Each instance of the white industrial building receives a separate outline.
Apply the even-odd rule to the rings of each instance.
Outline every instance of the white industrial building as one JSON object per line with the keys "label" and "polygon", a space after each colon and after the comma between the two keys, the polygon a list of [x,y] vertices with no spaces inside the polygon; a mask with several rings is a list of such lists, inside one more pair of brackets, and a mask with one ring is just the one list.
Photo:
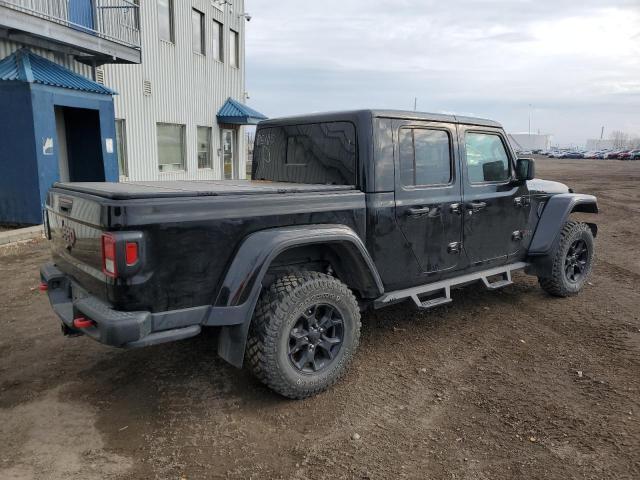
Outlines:
{"label": "white industrial building", "polygon": [[552,136],[547,134],[512,133],[507,135],[514,150],[518,151],[549,150],[551,147]]}
{"label": "white industrial building", "polygon": [[[265,117],[245,106],[245,25],[248,18],[243,0],[90,0],[0,0],[0,60],[23,49],[64,67],[114,91],[115,135],[111,132],[113,124],[107,129],[102,128],[102,159],[108,171],[111,160],[117,157],[120,180],[229,179],[245,178],[247,148],[243,125],[252,124]],[[52,155],[62,162],[65,148],[64,130],[51,134]],[[62,167],[58,180],[74,180],[65,176]]]}
{"label": "white industrial building", "polygon": [[140,3],[142,64],[136,65],[104,65],[98,75],[99,81],[119,93],[114,97],[120,172],[122,180],[227,179],[245,178],[246,140],[241,123],[255,123],[256,118],[241,119],[243,112],[237,112],[239,120],[227,125],[216,117],[229,98],[245,102],[245,13],[243,0],[224,1],[198,0],[147,0]]}
{"label": "white industrial building", "polygon": [[609,150],[613,150],[615,147],[615,141],[610,139],[588,139],[586,142],[586,149],[590,151]]}

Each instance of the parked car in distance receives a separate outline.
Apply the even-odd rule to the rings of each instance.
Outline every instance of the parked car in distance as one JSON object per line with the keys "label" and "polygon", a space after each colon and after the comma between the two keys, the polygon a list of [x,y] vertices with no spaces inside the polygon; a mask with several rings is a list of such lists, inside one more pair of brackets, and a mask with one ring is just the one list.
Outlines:
{"label": "parked car in distance", "polygon": [[624,153],[624,150],[617,150],[615,151],[608,152],[607,154],[604,155],[605,160],[606,159],[618,159],[620,154]]}
{"label": "parked car in distance", "polygon": [[630,157],[631,160],[640,160],[640,149],[638,150],[634,150]]}
{"label": "parked car in distance", "polygon": [[43,226],[51,247],[52,261],[41,267],[41,290],[46,292],[67,336],[84,335],[111,347],[137,348],[194,337],[207,328],[217,328],[218,354],[235,367],[246,365],[258,380],[285,397],[301,399],[330,388],[345,372],[359,345],[362,311],[380,308],[408,299],[421,311],[452,302],[451,289],[477,281],[492,291],[512,284],[512,272],[520,270],[537,277],[542,290],[561,298],[579,294],[591,274],[597,225],[571,219],[571,213],[598,213],[596,197],[576,193],[564,184],[535,178],[535,160],[516,157],[500,124],[490,120],[413,112],[363,110],[271,119],[257,125],[251,180],[133,182],[129,183],[56,183],[48,194]]}
{"label": "parked car in distance", "polygon": [[580,152],[570,151],[572,152],[565,152],[560,155],[559,158],[566,159],[583,159],[585,155]]}
{"label": "parked car in distance", "polygon": [[634,156],[640,154],[640,150],[630,150],[621,153],[618,155],[618,159],[623,160],[629,160],[633,159]]}

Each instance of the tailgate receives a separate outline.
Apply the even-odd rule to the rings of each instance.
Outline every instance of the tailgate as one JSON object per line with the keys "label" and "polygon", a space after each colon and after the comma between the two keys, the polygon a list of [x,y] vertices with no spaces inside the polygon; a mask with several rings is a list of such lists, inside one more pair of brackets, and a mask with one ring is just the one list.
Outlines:
{"label": "tailgate", "polygon": [[102,270],[102,263],[101,236],[103,232],[102,222],[104,208],[97,199],[93,200],[88,197],[75,195],[70,192],[52,190],[49,194],[46,210],[46,219],[53,259],[57,267],[66,274],[70,275],[89,292],[101,298],[106,298],[106,289],[105,276]]}

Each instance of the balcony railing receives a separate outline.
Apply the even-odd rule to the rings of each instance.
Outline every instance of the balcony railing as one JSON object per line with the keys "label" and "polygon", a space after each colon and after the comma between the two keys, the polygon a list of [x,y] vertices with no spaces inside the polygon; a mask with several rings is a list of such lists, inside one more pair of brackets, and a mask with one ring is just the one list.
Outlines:
{"label": "balcony railing", "polygon": [[20,12],[48,20],[129,47],[140,49],[140,28],[139,5],[128,0],[0,0],[0,6],[4,6]]}

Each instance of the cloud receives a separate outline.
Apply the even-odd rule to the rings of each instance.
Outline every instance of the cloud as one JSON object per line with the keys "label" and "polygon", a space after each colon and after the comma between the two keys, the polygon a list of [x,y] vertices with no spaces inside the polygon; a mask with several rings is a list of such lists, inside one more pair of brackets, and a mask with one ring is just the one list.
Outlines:
{"label": "cloud", "polygon": [[460,0],[447,3],[433,0],[351,0],[314,2],[246,0],[246,9],[254,16],[247,28],[247,82],[254,106],[273,116],[310,111],[368,107],[412,108],[414,97],[418,97],[420,109],[434,111],[482,112],[502,122],[511,130],[523,130],[528,120],[528,104],[539,106],[536,117],[542,130],[553,132],[560,141],[575,142],[589,135],[587,125],[608,122],[620,129],[624,125],[635,125],[628,100],[637,94],[637,80],[640,76],[640,49],[637,27],[640,23],[640,7],[636,0],[586,0],[577,5],[574,0]]}

